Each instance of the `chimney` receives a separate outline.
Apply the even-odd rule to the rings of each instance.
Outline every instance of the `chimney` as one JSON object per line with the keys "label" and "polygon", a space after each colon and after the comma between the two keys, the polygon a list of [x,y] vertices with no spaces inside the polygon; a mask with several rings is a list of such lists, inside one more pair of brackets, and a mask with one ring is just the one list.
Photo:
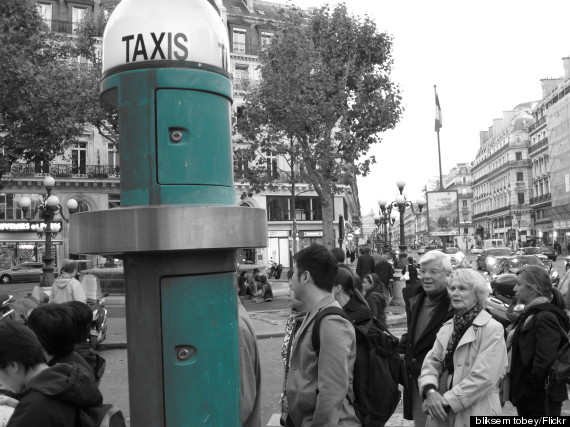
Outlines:
{"label": "chimney", "polygon": [[564,79],[566,80],[570,78],[570,57],[566,57],[562,58],[563,62],[564,72]]}
{"label": "chimney", "polygon": [[515,111],[509,110],[511,111],[503,111],[503,121],[504,125],[506,125],[512,121],[517,115],[517,112]]}
{"label": "chimney", "polygon": [[483,145],[485,141],[487,141],[489,138],[489,131],[480,131],[480,145]]}
{"label": "chimney", "polygon": [[252,0],[242,0],[242,1],[247,8],[250,13],[254,13],[254,1]]}
{"label": "chimney", "polygon": [[558,87],[558,84],[561,79],[547,78],[545,79],[541,79],[542,91],[542,97],[544,98],[547,96],[554,90]]}
{"label": "chimney", "polygon": [[493,126],[490,126],[488,129],[487,133],[488,135],[488,139],[492,138],[494,134],[493,130]]}
{"label": "chimney", "polygon": [[493,119],[493,123],[494,135],[498,135],[500,133],[504,126],[504,123],[502,118],[496,118],[498,119]]}

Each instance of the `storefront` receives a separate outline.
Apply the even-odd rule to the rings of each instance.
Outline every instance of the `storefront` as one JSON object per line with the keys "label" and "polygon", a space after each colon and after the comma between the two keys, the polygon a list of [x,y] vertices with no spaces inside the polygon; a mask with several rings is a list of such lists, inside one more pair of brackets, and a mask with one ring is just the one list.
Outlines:
{"label": "storefront", "polygon": [[[24,262],[32,261],[37,262],[42,262],[45,252],[45,240],[39,238],[37,233],[45,228],[45,224],[40,221],[4,221],[0,223],[0,268],[10,268],[15,265]],[[52,238],[52,255],[54,258],[54,265],[57,269],[63,254],[63,248],[60,233],[54,238]],[[53,222],[51,226],[52,231],[60,232],[62,227],[61,222]]]}
{"label": "storefront", "polygon": [[286,268],[290,267],[291,250],[290,249],[290,232],[287,230],[268,230],[268,254],[269,260],[273,260],[274,262],[282,264]]}
{"label": "storefront", "polygon": [[323,230],[298,230],[298,250],[304,249],[312,244],[318,244],[323,245]]}

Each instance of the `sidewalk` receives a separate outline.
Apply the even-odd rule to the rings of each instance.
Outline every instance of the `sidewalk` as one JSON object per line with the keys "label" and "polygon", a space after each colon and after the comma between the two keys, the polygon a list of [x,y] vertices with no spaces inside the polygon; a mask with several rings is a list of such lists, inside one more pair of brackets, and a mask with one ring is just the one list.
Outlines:
{"label": "sidewalk", "polygon": [[[249,312],[252,323],[258,339],[278,337],[284,336],[285,324],[290,312],[288,309],[253,311]],[[126,324],[126,318],[119,318],[109,317],[107,320],[108,327],[107,338],[101,345],[101,349],[123,349],[127,347]],[[406,322],[405,306],[389,306],[386,308],[387,322],[388,326],[400,325]],[[276,280],[272,279],[271,282],[275,299],[285,299],[288,291],[286,277],[285,280]],[[106,298],[106,306],[124,305],[124,296],[110,296]]]}

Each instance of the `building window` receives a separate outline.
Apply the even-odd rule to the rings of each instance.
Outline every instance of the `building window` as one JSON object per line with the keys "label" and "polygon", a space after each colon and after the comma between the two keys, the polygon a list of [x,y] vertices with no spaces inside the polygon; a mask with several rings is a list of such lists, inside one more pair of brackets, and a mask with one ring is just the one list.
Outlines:
{"label": "building window", "polygon": [[515,152],[515,160],[522,160],[522,152]]}
{"label": "building window", "polygon": [[78,29],[79,25],[83,20],[86,14],[87,10],[86,8],[74,7],[72,7],[72,30],[74,34]]}
{"label": "building window", "polygon": [[50,30],[52,29],[52,5],[50,4],[38,3],[36,6],[39,14],[41,17],[46,27]]}
{"label": "building window", "polygon": [[233,52],[238,53],[245,53],[246,49],[245,50],[246,42],[246,31],[241,29],[234,29],[233,32],[233,42],[232,44],[233,48]]}
{"label": "building window", "polygon": [[237,150],[234,155],[234,169],[236,178],[243,179],[246,175],[249,169],[249,164],[250,158],[246,150]]}
{"label": "building window", "polygon": [[[320,198],[316,197],[296,197],[295,202],[295,219],[298,221],[322,221],[322,210]],[[268,221],[287,221],[291,220],[290,210],[291,202],[291,197],[285,196],[267,196],[267,209]]]}
{"label": "building window", "polygon": [[260,46],[263,47],[267,46],[271,43],[272,37],[273,39],[274,34],[265,32],[261,32],[260,39]]}
{"label": "building window", "polygon": [[468,206],[467,201],[465,200],[462,201],[462,206],[463,208],[467,208]]}
{"label": "building window", "polygon": [[517,182],[520,182],[524,180],[523,177],[523,172],[517,172],[516,174],[516,178]]}
{"label": "building window", "polygon": [[266,152],[265,150],[266,166],[267,174],[271,177],[275,178],[278,177],[279,173],[277,163],[277,156],[276,152],[268,150]]}
{"label": "building window", "polygon": [[[5,220],[22,219],[22,212],[20,206],[14,198],[14,194],[8,194],[0,193],[0,219]],[[34,213],[37,205],[37,201],[38,195],[29,197],[32,199],[32,204],[30,207],[30,216]]]}
{"label": "building window", "polygon": [[118,168],[120,165],[120,161],[119,163],[120,157],[118,151],[116,147],[116,144],[112,143],[108,143],[107,147],[108,157],[108,165],[114,167]]}
{"label": "building window", "polygon": [[72,174],[86,174],[86,160],[87,142],[80,142],[75,144],[74,144],[71,150],[72,168]]}
{"label": "building window", "polygon": [[521,205],[525,203],[525,197],[524,193],[518,193],[518,204]]}
{"label": "building window", "polygon": [[111,209],[115,208],[120,207],[120,194],[109,194],[108,197],[108,208]]}

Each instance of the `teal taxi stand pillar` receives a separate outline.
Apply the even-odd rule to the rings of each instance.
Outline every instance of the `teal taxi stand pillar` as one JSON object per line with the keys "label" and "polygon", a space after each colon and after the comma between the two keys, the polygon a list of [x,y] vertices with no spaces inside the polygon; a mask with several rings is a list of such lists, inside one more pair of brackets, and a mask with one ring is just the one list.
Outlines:
{"label": "teal taxi stand pillar", "polygon": [[207,0],[163,0],[159,4],[152,0],[122,0],[109,19],[103,41],[103,77],[100,94],[103,100],[117,107],[119,115],[121,175],[121,207],[106,211],[85,212],[74,216],[70,224],[70,249],[71,253],[114,255],[123,257],[125,271],[131,424],[137,426],[240,426],[236,270],[238,249],[267,246],[266,210],[237,208],[233,177],[231,127],[232,80],[228,70],[228,39],[225,25]]}

